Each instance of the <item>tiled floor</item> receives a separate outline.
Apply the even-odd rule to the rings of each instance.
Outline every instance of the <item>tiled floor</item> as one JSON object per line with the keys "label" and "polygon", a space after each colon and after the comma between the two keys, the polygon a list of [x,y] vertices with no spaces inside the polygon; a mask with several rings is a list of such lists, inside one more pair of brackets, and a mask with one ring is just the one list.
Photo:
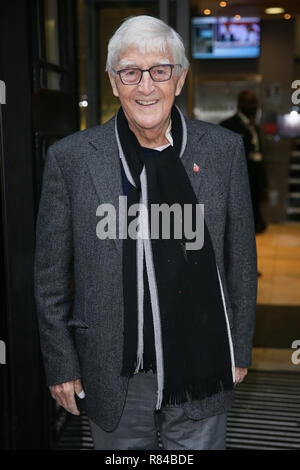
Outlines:
{"label": "tiled floor", "polygon": [[259,278],[258,289],[258,304],[299,306],[299,328],[300,326],[300,224],[293,224],[289,224],[273,225],[269,225],[264,233],[256,235],[257,244],[258,262],[258,269],[263,275]]}
{"label": "tiled floor", "polygon": [[[256,235],[258,259],[258,270],[263,274],[258,279],[258,297],[257,302],[259,306],[257,313],[257,322],[264,309],[268,308],[268,321],[264,321],[266,330],[262,333],[275,336],[275,327],[277,338],[280,333],[280,322],[282,322],[283,330],[286,330],[289,325],[285,323],[291,316],[291,308],[296,309],[299,307],[299,323],[297,320],[297,311],[292,311],[293,319],[293,324],[291,324],[294,339],[300,338],[300,223],[288,223],[279,225],[268,225],[266,232]],[[263,344],[264,347],[254,347],[252,357],[252,368],[264,370],[286,370],[300,372],[300,365],[293,364],[291,360],[291,355],[293,351],[290,347],[270,348],[267,344]],[[282,311],[279,323],[278,316],[275,310],[277,306],[282,306]],[[270,318],[270,311],[274,305],[274,324]],[[284,307],[286,307],[286,317],[284,314]]]}

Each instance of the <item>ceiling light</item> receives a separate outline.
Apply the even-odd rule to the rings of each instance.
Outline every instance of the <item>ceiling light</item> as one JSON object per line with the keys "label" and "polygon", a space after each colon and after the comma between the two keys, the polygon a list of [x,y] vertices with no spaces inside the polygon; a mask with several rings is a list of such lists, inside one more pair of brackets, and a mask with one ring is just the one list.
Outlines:
{"label": "ceiling light", "polygon": [[219,4],[220,7],[226,7],[227,6],[227,2],[225,1],[220,1]]}
{"label": "ceiling light", "polygon": [[264,10],[266,14],[281,14],[285,12],[284,8],[278,7],[269,7],[271,8],[267,8]]}
{"label": "ceiling light", "polygon": [[211,14],[211,10],[209,9],[204,9],[203,13],[205,14],[203,15],[210,15]]}
{"label": "ceiling light", "polygon": [[235,20],[240,20],[241,18],[242,17],[238,14],[237,13],[234,17]]}
{"label": "ceiling light", "polygon": [[284,15],[284,19],[288,20],[291,19],[291,15],[287,13],[285,14]]}

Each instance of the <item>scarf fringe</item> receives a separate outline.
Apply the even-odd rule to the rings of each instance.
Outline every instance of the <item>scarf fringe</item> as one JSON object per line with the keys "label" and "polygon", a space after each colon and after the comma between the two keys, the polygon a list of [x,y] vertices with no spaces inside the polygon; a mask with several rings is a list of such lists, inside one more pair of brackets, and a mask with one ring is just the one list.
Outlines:
{"label": "scarf fringe", "polygon": [[140,369],[143,369],[143,355],[142,353],[138,355],[138,359],[137,364],[135,370],[134,374],[135,373],[139,372]]}
{"label": "scarf fringe", "polygon": [[[176,389],[171,390],[166,387],[163,391],[163,395],[160,399],[161,406],[158,409],[165,405],[178,405],[186,402],[190,400],[203,400],[223,392],[233,390],[234,386],[231,374],[230,377],[225,376],[221,378],[203,380],[205,381],[195,384],[188,384]],[[136,360],[134,366],[127,370],[123,369],[120,375],[129,377],[136,373],[137,366],[137,362]],[[141,373],[146,373],[152,370],[152,372],[156,373],[156,367],[152,364],[143,365],[138,372]]]}
{"label": "scarf fringe", "polygon": [[194,400],[202,400],[211,396],[225,391],[232,390],[234,386],[232,378],[224,377],[220,379],[216,379],[197,384],[190,384],[180,388],[181,389],[173,390],[164,389],[163,394],[162,406],[167,404],[172,405],[177,405],[186,402],[191,399]]}

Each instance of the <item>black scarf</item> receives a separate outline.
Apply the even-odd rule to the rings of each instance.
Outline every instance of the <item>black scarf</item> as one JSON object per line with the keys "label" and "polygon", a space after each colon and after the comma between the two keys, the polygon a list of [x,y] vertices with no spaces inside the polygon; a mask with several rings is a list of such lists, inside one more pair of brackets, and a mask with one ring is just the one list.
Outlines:
{"label": "black scarf", "polygon": [[[159,239],[150,239],[143,252],[142,271],[137,269],[141,252],[136,250],[138,241],[128,237],[123,242],[124,339],[122,375],[129,376],[141,369],[148,370],[154,361],[149,354],[146,363],[137,357],[143,353],[143,325],[139,316],[138,297],[143,296],[143,318],[153,314],[155,351],[156,355],[156,371],[158,375],[158,393],[157,410],[165,403],[175,404],[187,401],[188,397],[195,399],[202,399],[222,391],[232,389],[234,382],[234,363],[228,321],[224,312],[225,304],[213,247],[207,227],[204,220],[204,244],[200,250],[187,250],[185,244],[194,241],[185,239],[183,228],[180,240],[174,237],[174,224],[171,217],[171,228],[170,239],[163,239],[160,226]],[[127,199],[128,207],[132,204],[140,202],[141,190],[146,191],[149,215],[151,204],[179,204],[183,212],[184,204],[190,204],[193,209],[193,230],[196,222],[195,212],[198,201],[180,157],[185,123],[177,108],[173,106],[171,114],[173,145],[160,152],[155,151],[150,155],[145,155],[134,134],[130,129],[122,108],[118,111],[116,130],[121,158],[127,175],[131,175],[131,185]],[[135,217],[128,217],[128,226]],[[140,175],[144,167],[144,178]],[[151,231],[151,221],[149,216],[149,226]]]}

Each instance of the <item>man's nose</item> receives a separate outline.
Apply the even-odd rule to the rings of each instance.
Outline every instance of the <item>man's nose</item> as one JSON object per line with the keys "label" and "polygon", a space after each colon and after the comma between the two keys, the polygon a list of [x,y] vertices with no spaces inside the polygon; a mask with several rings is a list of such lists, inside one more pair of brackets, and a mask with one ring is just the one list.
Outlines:
{"label": "man's nose", "polygon": [[150,71],[144,71],[142,75],[142,78],[139,84],[139,88],[145,93],[150,93],[153,91],[154,87],[154,83],[149,72]]}

